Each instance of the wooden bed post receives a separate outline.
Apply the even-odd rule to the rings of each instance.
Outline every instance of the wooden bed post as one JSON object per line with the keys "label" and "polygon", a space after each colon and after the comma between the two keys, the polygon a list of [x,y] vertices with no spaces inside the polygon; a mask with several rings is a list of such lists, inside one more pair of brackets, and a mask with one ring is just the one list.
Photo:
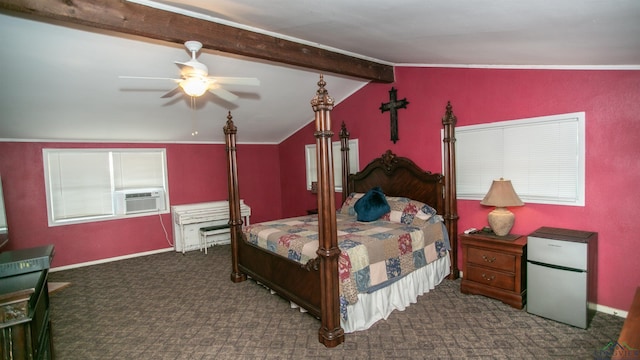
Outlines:
{"label": "wooden bed post", "polygon": [[226,124],[223,129],[225,134],[228,172],[229,214],[229,219],[232,255],[232,264],[231,281],[236,282],[240,282],[247,279],[246,274],[240,274],[238,256],[238,246],[239,236],[243,222],[241,217],[237,169],[236,146],[236,139],[237,129],[232,120],[231,112],[229,111]]}
{"label": "wooden bed post", "polygon": [[349,144],[350,133],[348,131],[344,122],[342,122],[341,129],[339,135],[341,143],[342,167],[342,203],[344,203],[349,195],[348,184],[348,178],[350,173]]}
{"label": "wooden bed post", "polygon": [[327,347],[335,347],[344,341],[344,332],[340,324],[340,315],[338,269],[338,260],[340,253],[337,243],[337,233],[332,146],[332,135],[330,113],[334,104],[334,99],[330,97],[325,87],[326,83],[321,74],[318,84],[319,88],[311,103],[315,116],[315,129],[318,176],[318,211],[319,245],[317,252],[320,262],[321,322],[321,326],[319,330],[319,341]]}
{"label": "wooden bed post", "polygon": [[449,278],[453,280],[459,278],[459,272],[457,264],[458,245],[457,242],[457,221],[458,223],[456,184],[455,137],[455,127],[457,119],[453,113],[451,103],[447,102],[446,112],[442,119],[442,123],[444,127],[444,153],[445,197],[445,213],[444,218],[452,249],[451,257],[451,270]]}

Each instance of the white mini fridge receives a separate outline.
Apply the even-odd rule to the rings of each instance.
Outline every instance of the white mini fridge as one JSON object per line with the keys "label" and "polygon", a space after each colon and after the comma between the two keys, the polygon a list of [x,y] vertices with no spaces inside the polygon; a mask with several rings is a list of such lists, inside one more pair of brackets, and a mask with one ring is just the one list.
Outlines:
{"label": "white mini fridge", "polygon": [[586,329],[595,311],[595,306],[597,302],[597,281],[596,276],[597,254],[597,233],[593,232],[543,227],[528,236],[527,271],[527,312],[574,326]]}

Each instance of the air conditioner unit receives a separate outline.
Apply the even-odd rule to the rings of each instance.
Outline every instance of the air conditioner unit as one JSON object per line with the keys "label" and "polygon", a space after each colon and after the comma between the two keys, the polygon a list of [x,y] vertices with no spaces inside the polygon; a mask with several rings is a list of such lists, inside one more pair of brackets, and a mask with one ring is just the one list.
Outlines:
{"label": "air conditioner unit", "polygon": [[165,200],[163,188],[147,188],[145,189],[138,189],[116,190],[114,193],[115,211],[117,215],[123,215],[147,212],[153,212],[165,209]]}

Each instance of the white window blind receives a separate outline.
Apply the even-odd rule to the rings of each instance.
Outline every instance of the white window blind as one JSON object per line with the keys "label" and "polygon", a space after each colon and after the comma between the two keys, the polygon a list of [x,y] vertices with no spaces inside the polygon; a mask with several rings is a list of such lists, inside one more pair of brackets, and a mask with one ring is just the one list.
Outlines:
{"label": "white window blind", "polygon": [[116,190],[150,187],[157,187],[164,188],[165,176],[164,158],[163,154],[156,151],[137,151],[133,152],[113,152],[113,164],[114,186]]}
{"label": "white window blind", "polygon": [[90,217],[110,215],[112,213],[110,164],[109,154],[105,152],[79,152],[57,151],[47,154],[48,169],[49,197],[51,201],[50,209],[55,220],[62,220],[80,217]]}
{"label": "white window blind", "polygon": [[[312,186],[312,182],[317,182],[316,148],[315,144],[305,145],[306,178],[306,182],[307,190],[311,190]],[[332,151],[334,170],[334,179],[335,191],[342,192],[342,160],[341,145],[340,141],[332,142]],[[349,139],[349,157],[350,173],[358,172],[359,168],[358,139]]]}
{"label": "white window blind", "polygon": [[524,202],[584,206],[585,196],[585,138],[585,113],[574,113],[459,127],[456,131],[456,152],[457,194],[459,199],[482,199],[488,190],[492,181],[501,177],[511,180],[516,192]]}
{"label": "white window blind", "polygon": [[[114,207],[115,190],[142,188],[162,188],[167,195],[166,157],[165,149],[43,149],[43,158],[49,222],[49,226],[99,220],[127,216],[122,214],[116,215]],[[168,195],[163,202],[168,203]]]}

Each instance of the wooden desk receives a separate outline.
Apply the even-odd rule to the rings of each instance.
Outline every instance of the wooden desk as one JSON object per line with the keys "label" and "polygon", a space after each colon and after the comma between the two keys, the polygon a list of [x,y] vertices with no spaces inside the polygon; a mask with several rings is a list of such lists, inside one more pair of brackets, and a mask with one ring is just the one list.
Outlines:
{"label": "wooden desk", "polygon": [[48,286],[48,273],[54,250],[53,245],[49,245],[35,248],[7,251],[0,254],[0,360],[45,359],[50,359],[54,358],[51,336],[50,312]]}
{"label": "wooden desk", "polygon": [[0,359],[53,359],[53,352],[51,337],[51,329],[49,309],[49,299],[47,282],[48,270],[42,270],[0,279],[2,286],[0,292]]}

